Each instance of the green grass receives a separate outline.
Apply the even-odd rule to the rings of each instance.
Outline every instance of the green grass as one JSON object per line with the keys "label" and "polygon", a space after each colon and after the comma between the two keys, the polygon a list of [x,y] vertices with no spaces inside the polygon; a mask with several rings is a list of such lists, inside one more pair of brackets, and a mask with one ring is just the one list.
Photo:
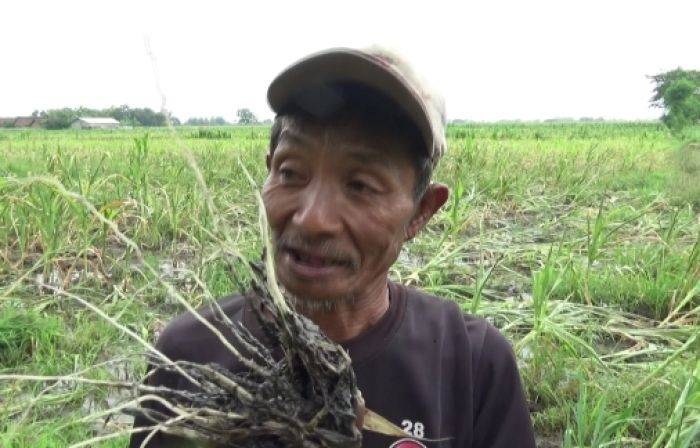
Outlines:
{"label": "green grass", "polygon": [[[435,176],[450,186],[452,198],[421,235],[405,247],[391,277],[456,301],[464,310],[489,318],[513,341],[542,446],[628,446],[689,447],[700,432],[700,370],[698,366],[700,297],[700,157],[693,129],[678,141],[656,123],[458,125],[448,128],[449,151]],[[77,372],[89,378],[139,378],[144,368],[142,346],[72,298],[54,292],[53,288],[80,296],[152,343],[168,319],[184,310],[162,284],[171,283],[193,306],[234,291],[237,268],[222,251],[224,240],[234,244],[245,256],[256,257],[261,248],[254,192],[244,170],[259,184],[263,183],[269,127],[185,128],[175,130],[61,131],[0,131],[0,270],[0,374],[69,375]],[[112,406],[116,397],[104,387],[69,382],[0,380],[0,447],[61,447],[128,426],[128,422],[77,422],[91,410]],[[131,238],[145,255],[142,261],[122,237]],[[107,446],[125,446],[124,437],[103,443]]]}

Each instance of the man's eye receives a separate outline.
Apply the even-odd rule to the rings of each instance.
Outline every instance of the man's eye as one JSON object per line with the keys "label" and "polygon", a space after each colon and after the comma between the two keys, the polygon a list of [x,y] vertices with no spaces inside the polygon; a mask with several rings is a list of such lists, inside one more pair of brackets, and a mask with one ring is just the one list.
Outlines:
{"label": "man's eye", "polygon": [[287,181],[296,179],[298,176],[296,172],[288,168],[282,168],[279,170],[279,174],[282,180]]}
{"label": "man's eye", "polygon": [[366,183],[361,181],[355,180],[349,182],[348,186],[352,191],[359,192],[367,192],[372,191],[372,188]]}

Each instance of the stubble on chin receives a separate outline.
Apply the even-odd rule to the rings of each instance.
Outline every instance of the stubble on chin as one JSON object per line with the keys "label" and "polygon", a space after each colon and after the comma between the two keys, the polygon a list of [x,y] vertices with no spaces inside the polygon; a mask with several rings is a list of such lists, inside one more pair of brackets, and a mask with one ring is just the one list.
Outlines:
{"label": "stubble on chin", "polygon": [[351,294],[332,298],[315,298],[296,295],[291,293],[284,288],[281,288],[284,296],[293,308],[298,312],[302,314],[315,314],[319,313],[326,314],[333,314],[341,305],[351,305],[355,303],[355,296]]}

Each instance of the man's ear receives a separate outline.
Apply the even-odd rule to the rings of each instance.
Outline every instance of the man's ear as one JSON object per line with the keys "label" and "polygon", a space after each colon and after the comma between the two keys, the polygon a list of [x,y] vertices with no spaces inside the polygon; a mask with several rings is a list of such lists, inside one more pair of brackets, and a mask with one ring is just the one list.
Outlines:
{"label": "man's ear", "polygon": [[444,204],[447,200],[449,195],[449,190],[446,185],[439,183],[431,183],[418,204],[414,215],[406,229],[406,241],[413,239],[425,226],[430,219]]}
{"label": "man's ear", "polygon": [[269,173],[271,166],[271,160],[272,156],[271,153],[267,152],[269,153],[266,156],[266,165]]}

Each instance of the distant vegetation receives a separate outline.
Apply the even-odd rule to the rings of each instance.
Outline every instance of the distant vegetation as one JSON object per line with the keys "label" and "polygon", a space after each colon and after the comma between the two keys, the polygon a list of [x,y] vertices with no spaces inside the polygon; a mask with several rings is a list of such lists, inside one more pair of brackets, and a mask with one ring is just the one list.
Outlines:
{"label": "distant vegetation", "polygon": [[238,120],[238,124],[246,125],[257,124],[258,120],[254,113],[246,108],[238,109],[237,113]]}
{"label": "distant vegetation", "polygon": [[[79,117],[111,117],[119,121],[122,125],[141,126],[165,126],[167,123],[167,115],[161,112],[156,112],[149,108],[132,108],[126,105],[116,106],[105,109],[93,109],[84,107],[74,108],[51,109],[44,111],[34,111],[33,116],[41,119],[44,128],[52,130],[63,129],[69,128],[73,121]],[[171,117],[172,124],[179,124],[178,118]]]}
{"label": "distant vegetation", "polygon": [[236,123],[230,123],[223,117],[219,116],[207,118],[191,117],[183,124],[190,126],[226,126],[234,124],[241,125],[271,124],[273,122],[268,119],[260,121],[252,111],[247,108],[237,109],[236,116],[237,114],[237,119]]}
{"label": "distant vegetation", "polygon": [[[193,117],[188,119],[185,123],[185,125],[196,126],[224,126],[233,124],[220,116],[216,117],[205,118]],[[252,125],[259,124],[260,122],[253,112],[247,108],[237,109],[236,115],[238,119],[236,124],[243,125]]]}
{"label": "distant vegetation", "polygon": [[677,69],[649,77],[656,83],[651,101],[652,106],[663,108],[665,112],[661,119],[672,131],[677,132],[681,131],[689,126],[700,123],[700,71]]}
{"label": "distant vegetation", "polygon": [[188,119],[185,123],[185,125],[196,126],[225,126],[231,124],[224,119],[225,118],[218,116],[220,117],[203,118],[193,117]]}
{"label": "distant vegetation", "polygon": [[[84,107],[51,109],[39,111],[35,110],[30,117],[16,117],[0,118],[0,128],[29,127],[28,120],[36,119],[42,128],[50,130],[68,129],[77,118],[84,117],[110,117],[119,121],[122,126],[143,127],[161,127],[169,125],[178,126],[182,124],[178,118],[163,112],[157,112],[149,108],[133,108],[127,105],[109,107],[105,109],[96,109]],[[183,124],[189,126],[217,126],[271,124],[273,122],[268,119],[260,121],[250,109],[244,108],[236,110],[238,119],[236,123],[229,122],[223,116],[203,117],[190,117]],[[22,125],[15,124],[21,119],[25,121]]]}
{"label": "distant vegetation", "polygon": [[217,129],[199,128],[194,132],[189,135],[190,138],[215,139],[228,139],[232,138],[232,133],[229,131],[221,129]]}

